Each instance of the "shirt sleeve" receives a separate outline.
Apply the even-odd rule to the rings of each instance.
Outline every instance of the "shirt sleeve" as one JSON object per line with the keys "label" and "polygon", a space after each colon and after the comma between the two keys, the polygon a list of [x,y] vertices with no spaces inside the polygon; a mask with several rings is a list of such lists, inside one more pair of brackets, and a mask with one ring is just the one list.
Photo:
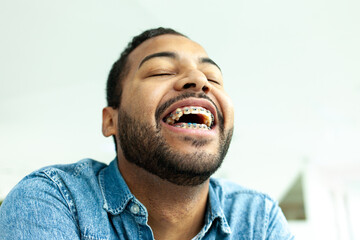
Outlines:
{"label": "shirt sleeve", "polygon": [[268,200],[268,209],[270,210],[268,215],[266,240],[293,240],[295,239],[293,235],[290,231],[288,223],[281,209],[278,205],[277,202],[273,202]]}
{"label": "shirt sleeve", "polygon": [[55,183],[44,174],[37,173],[29,176],[22,180],[9,194],[4,201],[0,208],[0,240],[39,239],[39,240],[64,239],[80,239],[76,218],[70,209],[71,209]]}

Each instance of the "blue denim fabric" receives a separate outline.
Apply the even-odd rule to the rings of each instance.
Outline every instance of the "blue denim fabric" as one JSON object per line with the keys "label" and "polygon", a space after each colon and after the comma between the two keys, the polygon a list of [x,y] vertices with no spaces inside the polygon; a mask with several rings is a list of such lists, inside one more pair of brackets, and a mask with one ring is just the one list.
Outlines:
{"label": "blue denim fabric", "polygon": [[[0,240],[39,239],[86,239],[90,240],[121,239],[154,239],[151,228],[147,224],[148,213],[145,207],[136,199],[127,186],[118,169],[116,159],[108,165],[89,159],[85,159],[75,164],[67,165],[60,165],[44,168],[25,177],[9,194],[0,208]],[[266,195],[246,189],[228,181],[211,179],[210,183],[208,208],[205,217],[205,224],[203,228],[194,239],[266,239],[270,240],[281,239],[293,239],[284,216],[276,203]]]}

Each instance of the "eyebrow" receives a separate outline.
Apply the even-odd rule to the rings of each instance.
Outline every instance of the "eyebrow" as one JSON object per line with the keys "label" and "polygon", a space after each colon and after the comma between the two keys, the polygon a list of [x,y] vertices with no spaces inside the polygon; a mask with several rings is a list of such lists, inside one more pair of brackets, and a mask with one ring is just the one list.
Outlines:
{"label": "eyebrow", "polygon": [[221,69],[212,59],[208,58],[201,58],[200,61],[202,63],[209,63],[215,66],[221,71]]}
{"label": "eyebrow", "polygon": [[175,53],[171,52],[157,52],[159,53],[155,53],[147,56],[143,59],[139,65],[139,67],[137,68],[139,68],[147,61],[153,58],[160,57],[167,57],[175,59],[177,58],[177,55]]}
{"label": "eyebrow", "polygon": [[[170,58],[175,59],[179,58],[177,54],[173,52],[169,52],[165,51],[166,52],[160,52],[152,54],[149,55],[144,58],[140,63],[138,68],[139,68],[147,61],[153,58],[162,57],[166,57]],[[221,68],[211,59],[207,57],[203,57],[205,58],[200,58],[199,62],[202,63],[207,63],[211,64],[215,66],[221,71]]]}

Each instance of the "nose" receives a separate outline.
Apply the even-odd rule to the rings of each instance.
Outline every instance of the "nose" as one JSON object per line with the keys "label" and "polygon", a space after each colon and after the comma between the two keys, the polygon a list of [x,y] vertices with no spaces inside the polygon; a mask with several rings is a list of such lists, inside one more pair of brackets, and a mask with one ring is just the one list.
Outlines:
{"label": "nose", "polygon": [[198,70],[190,70],[186,75],[186,76],[180,79],[176,82],[174,87],[177,91],[181,91],[186,89],[197,92],[201,92],[208,93],[211,89],[212,87],[204,73]]}

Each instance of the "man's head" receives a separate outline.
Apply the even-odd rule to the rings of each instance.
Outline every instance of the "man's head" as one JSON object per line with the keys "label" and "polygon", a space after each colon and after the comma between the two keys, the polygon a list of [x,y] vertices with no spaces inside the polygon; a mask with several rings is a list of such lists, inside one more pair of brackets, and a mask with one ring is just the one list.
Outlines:
{"label": "man's head", "polygon": [[[109,107],[103,109],[103,132],[105,136],[114,135],[117,141],[117,149],[119,161],[128,161],[163,179],[179,185],[196,185],[200,184],[209,178],[211,174],[217,170],[226,154],[232,136],[233,120],[233,110],[231,102],[224,90],[221,70],[207,55],[204,49],[199,45],[178,32],[168,29],[162,34],[148,35],[149,32],[164,31],[164,29],[148,31],[134,38],[122,55],[124,59],[122,63],[115,63],[109,77],[107,90]],[[110,79],[116,79],[116,75],[119,82],[115,84],[109,84]],[[144,35],[150,36],[142,41],[135,39],[144,39]],[[122,65],[121,69],[115,66],[117,64]],[[109,86],[112,85],[113,95]],[[114,70],[116,67],[122,71]],[[113,101],[109,95],[114,97]]]}
{"label": "man's head", "polygon": [[172,29],[168,28],[164,28],[160,27],[161,28],[152,29],[145,31],[139,35],[134,37],[131,42],[130,41],[125,49],[124,49],[119,58],[113,65],[109,73],[107,82],[106,91],[107,105],[114,108],[118,108],[120,103],[121,98],[122,88],[121,84],[123,80],[126,76],[129,70],[128,57],[131,52],[141,44],[145,41],[151,38],[162,35],[167,34],[171,34],[175,35],[184,36],[184,35]]}

